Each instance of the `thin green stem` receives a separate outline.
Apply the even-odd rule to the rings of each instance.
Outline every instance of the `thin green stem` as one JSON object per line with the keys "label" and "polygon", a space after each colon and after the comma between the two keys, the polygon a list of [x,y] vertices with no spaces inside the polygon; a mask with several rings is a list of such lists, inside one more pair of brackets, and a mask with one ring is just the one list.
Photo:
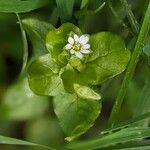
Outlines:
{"label": "thin green stem", "polygon": [[23,28],[23,27],[19,14],[16,13],[20,26],[22,36],[23,46],[23,60],[22,67],[20,75],[21,77],[22,75],[25,71],[28,59],[28,46],[26,34]]}
{"label": "thin green stem", "polygon": [[146,11],[144,19],[138,36],[133,53],[126,72],[125,75],[125,76],[120,89],[114,104],[113,107],[108,123],[108,127],[113,126],[118,116],[118,114],[120,110],[123,100],[123,99],[125,95],[129,84],[131,80],[137,63],[140,55],[142,53],[142,49],[146,38],[150,27],[150,3],[149,1],[148,7]]}
{"label": "thin green stem", "polygon": [[125,10],[129,21],[131,25],[132,29],[136,35],[137,34],[138,34],[139,29],[139,25],[130,7],[126,0],[120,0],[122,5],[123,6]]}

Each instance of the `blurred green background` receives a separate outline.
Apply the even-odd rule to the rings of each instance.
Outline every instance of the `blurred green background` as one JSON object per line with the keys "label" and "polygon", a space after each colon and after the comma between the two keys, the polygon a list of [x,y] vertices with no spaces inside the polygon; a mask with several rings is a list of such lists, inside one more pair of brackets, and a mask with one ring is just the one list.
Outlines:
{"label": "blurred green background", "polygon": [[[23,49],[20,28],[15,14],[10,14],[0,13],[0,135],[8,136],[16,138],[23,139],[33,142],[49,146],[60,147],[65,143],[64,138],[65,137],[60,127],[57,119],[53,111],[53,106],[51,101],[52,97],[45,97],[37,96],[29,89],[27,79],[19,81],[17,79],[20,73],[22,64]],[[127,19],[125,11],[117,0],[112,0],[111,5],[119,16],[116,18],[107,2],[103,9],[95,14],[88,14],[85,16],[85,20],[75,17],[75,13],[79,11],[81,0],[76,0],[74,7],[74,15],[70,21],[77,25],[78,23],[82,28],[83,26],[86,33],[94,33],[102,31],[110,31],[120,35],[125,41],[128,48],[132,51],[135,43],[136,35],[132,29]],[[129,86],[120,115],[120,120],[125,120],[137,115],[138,115],[138,101],[140,101],[141,96],[144,86],[150,87],[150,83],[149,79],[150,73],[147,56],[143,53],[137,66],[134,77]],[[104,83],[98,87],[102,94],[102,99],[103,103],[102,114],[98,120],[97,118],[96,124],[85,135],[81,136],[81,139],[89,138],[98,135],[102,129],[104,129],[107,120],[111,110],[112,103],[116,96],[123,78],[123,74],[122,74]],[[26,18],[30,17],[37,18],[52,24],[56,27],[59,27],[61,23],[59,18],[57,9],[56,2],[53,0],[49,5],[26,14],[22,14],[20,18]],[[128,1],[139,23],[142,21],[146,0],[131,0],[133,1]],[[0,145],[0,150],[40,150],[40,148],[13,146],[8,146]],[[105,1],[99,0],[90,0],[88,8],[90,10],[94,10]],[[149,110],[150,102],[150,93],[147,92],[144,100],[147,102],[147,108],[143,111]],[[29,54],[32,55],[32,45],[30,39],[28,39],[29,47]],[[150,43],[150,35],[147,41],[148,46]],[[123,22],[128,26],[124,28]]]}

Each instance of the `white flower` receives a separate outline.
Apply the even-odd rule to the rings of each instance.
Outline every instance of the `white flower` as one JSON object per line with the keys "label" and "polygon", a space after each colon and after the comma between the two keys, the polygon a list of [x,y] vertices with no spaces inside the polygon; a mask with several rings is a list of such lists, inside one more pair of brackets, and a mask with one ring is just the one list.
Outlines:
{"label": "white flower", "polygon": [[89,40],[89,37],[87,35],[83,35],[79,36],[75,34],[74,35],[73,37],[71,36],[68,37],[68,42],[65,47],[65,49],[69,51],[70,53],[70,54],[74,55],[79,58],[82,59],[83,59],[84,55],[91,53],[90,48],[90,44],[88,44]]}

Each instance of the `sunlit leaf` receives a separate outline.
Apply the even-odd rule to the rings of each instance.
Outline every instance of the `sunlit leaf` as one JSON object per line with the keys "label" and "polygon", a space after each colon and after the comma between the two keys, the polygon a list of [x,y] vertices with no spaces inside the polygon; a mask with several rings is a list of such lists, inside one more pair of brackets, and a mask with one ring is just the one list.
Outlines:
{"label": "sunlit leaf", "polygon": [[78,80],[83,83],[96,85],[101,83],[106,80],[119,74],[125,70],[129,60],[130,56],[130,52],[125,47],[124,41],[120,39],[121,38],[111,33],[106,32],[102,32],[91,36],[90,42],[91,44],[91,48],[93,52],[90,56],[87,61],[92,61],[86,63],[86,66],[81,73],[82,74],[78,74]]}
{"label": "sunlit leaf", "polygon": [[96,100],[100,100],[101,98],[101,96],[93,90],[91,88],[77,84],[74,84],[74,89],[76,93],[80,98],[87,99]]}
{"label": "sunlit leaf", "polygon": [[101,108],[101,104],[98,103],[100,102],[90,99],[83,99],[74,94],[67,94],[67,93],[65,94],[56,96],[55,98],[54,96],[54,106],[55,112],[60,121],[61,126],[66,134],[67,136],[66,140],[70,141],[76,138],[88,130],[94,123],[100,112]]}
{"label": "sunlit leaf", "polygon": [[37,94],[40,95],[54,96],[64,91],[64,90],[61,78],[58,75],[59,69],[60,71],[60,66],[53,60],[49,54],[47,54],[40,57],[31,63],[28,69],[28,75],[30,88]]}

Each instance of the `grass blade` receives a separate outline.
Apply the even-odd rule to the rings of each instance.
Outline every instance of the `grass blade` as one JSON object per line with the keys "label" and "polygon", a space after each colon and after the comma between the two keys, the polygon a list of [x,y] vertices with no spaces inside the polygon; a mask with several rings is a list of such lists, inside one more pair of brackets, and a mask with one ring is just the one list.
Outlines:
{"label": "grass blade", "polygon": [[111,132],[122,129],[123,128],[125,128],[131,126],[131,124],[136,123],[145,119],[146,119],[150,118],[150,112],[146,112],[148,113],[145,113],[136,117],[129,120],[125,122],[121,123],[118,125],[111,128],[105,130],[101,132],[101,134],[105,134]]}
{"label": "grass blade", "polygon": [[96,139],[91,140],[87,141],[80,142],[74,143],[69,144],[67,147],[71,149],[84,149],[89,150],[94,149],[98,149],[102,148],[107,147],[121,143],[126,143],[132,141],[138,141],[145,138],[150,137],[150,128],[146,127],[132,127],[124,129],[123,129],[117,132],[105,135]]}
{"label": "grass blade", "polygon": [[11,13],[21,13],[28,12],[33,10],[44,6],[50,3],[50,0],[23,0],[25,1],[21,0],[0,0],[0,12]]}
{"label": "grass blade", "polygon": [[128,29],[128,27],[120,17],[115,10],[112,5],[112,4],[111,0],[107,0],[107,3],[114,16],[118,19],[119,23],[125,28]]}
{"label": "grass blade", "polygon": [[54,150],[56,149],[45,146],[34,143],[33,143],[26,141],[13,138],[2,136],[0,136],[0,144],[15,145],[30,146],[35,146],[40,147],[44,149],[50,150]]}
{"label": "grass blade", "polygon": [[60,18],[62,23],[66,22],[70,20],[72,16],[74,3],[74,0],[56,0],[57,5],[59,13]]}
{"label": "grass blade", "polygon": [[131,25],[132,29],[136,35],[137,34],[138,34],[139,29],[139,25],[131,9],[126,0],[120,0],[122,5],[123,6],[125,10],[129,21]]}
{"label": "grass blade", "polygon": [[131,59],[128,65],[127,72],[126,70],[125,76],[120,89],[114,104],[113,107],[108,123],[108,126],[113,126],[115,123],[118,117],[119,112],[121,108],[123,100],[127,90],[129,84],[131,80],[138,61],[139,59],[139,57],[142,52],[144,43],[146,38],[149,31],[150,25],[150,1],[149,4],[147,8],[143,22],[141,27],[140,32],[138,36],[134,50],[132,54]]}

